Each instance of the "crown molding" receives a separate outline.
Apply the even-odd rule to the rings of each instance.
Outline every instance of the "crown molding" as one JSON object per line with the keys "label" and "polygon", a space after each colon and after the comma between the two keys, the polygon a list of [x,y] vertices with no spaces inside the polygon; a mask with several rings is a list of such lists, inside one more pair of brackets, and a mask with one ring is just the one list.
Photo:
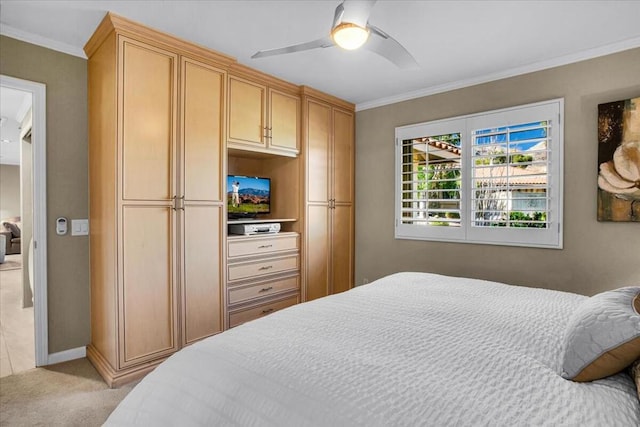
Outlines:
{"label": "crown molding", "polygon": [[467,87],[516,76],[570,64],[640,47],[640,37],[636,37],[611,44],[605,45],[571,54],[514,68],[469,79],[452,82],[382,98],[376,100],[368,101],[356,104],[356,111],[361,111],[387,105]]}
{"label": "crown molding", "polygon": [[50,49],[67,54],[85,59],[87,58],[82,48],[83,47],[78,47],[62,42],[57,41],[49,38],[18,29],[9,25],[3,23],[0,27],[0,34],[9,37],[22,41]]}

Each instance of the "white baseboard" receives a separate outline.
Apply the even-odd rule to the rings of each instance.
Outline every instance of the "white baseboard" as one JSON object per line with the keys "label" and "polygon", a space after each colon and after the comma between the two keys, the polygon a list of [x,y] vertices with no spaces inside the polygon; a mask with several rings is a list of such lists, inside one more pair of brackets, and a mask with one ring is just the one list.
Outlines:
{"label": "white baseboard", "polygon": [[82,358],[86,356],[86,347],[79,347],[77,348],[71,349],[56,353],[50,354],[48,355],[47,364],[50,365],[77,359]]}

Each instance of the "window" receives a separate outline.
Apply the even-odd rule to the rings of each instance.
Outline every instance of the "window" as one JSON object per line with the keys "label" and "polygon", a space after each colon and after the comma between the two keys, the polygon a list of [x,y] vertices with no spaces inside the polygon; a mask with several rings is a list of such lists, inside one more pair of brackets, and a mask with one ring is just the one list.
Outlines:
{"label": "window", "polygon": [[433,240],[556,248],[562,248],[562,127],[563,99],[396,128],[396,238]]}

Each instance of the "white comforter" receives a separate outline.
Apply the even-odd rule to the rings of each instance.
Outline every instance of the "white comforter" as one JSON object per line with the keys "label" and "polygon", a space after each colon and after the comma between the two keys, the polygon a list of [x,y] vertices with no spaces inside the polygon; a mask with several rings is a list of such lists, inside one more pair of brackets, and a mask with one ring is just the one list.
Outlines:
{"label": "white comforter", "polygon": [[534,425],[595,426],[640,426],[640,405],[631,379],[626,373],[590,383],[576,383],[560,378],[558,367],[565,324],[573,310],[586,297],[568,293],[513,286],[490,282],[420,273],[399,273],[341,294],[301,304],[238,327],[181,350],[153,371],[129,394],[108,419],[107,425],[187,426],[192,425],[223,426],[418,426],[511,426]]}

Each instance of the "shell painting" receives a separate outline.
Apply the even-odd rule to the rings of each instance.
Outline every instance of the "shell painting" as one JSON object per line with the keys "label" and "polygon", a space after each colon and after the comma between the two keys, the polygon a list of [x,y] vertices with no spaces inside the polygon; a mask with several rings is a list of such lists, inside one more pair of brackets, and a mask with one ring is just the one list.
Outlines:
{"label": "shell painting", "polygon": [[640,97],[598,105],[598,162],[599,166],[598,183],[598,221],[623,221],[640,222]]}

